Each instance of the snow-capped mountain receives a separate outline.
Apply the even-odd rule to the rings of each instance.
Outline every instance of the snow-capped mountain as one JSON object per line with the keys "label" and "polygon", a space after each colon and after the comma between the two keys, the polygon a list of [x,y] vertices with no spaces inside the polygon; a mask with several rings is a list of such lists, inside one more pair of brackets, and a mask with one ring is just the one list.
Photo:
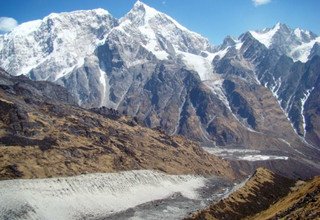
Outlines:
{"label": "snow-capped mountain", "polygon": [[159,60],[178,59],[190,69],[196,71],[199,75],[201,79],[209,79],[212,72],[211,62],[213,54],[213,48],[207,39],[196,33],[189,30],[181,25],[168,15],[161,13],[139,1],[137,1],[132,10],[122,18],[120,20],[120,25],[113,31],[126,33],[127,38],[135,37],[137,41],[141,42],[142,47],[151,52]]}
{"label": "snow-capped mountain", "polygon": [[309,139],[314,145],[318,145],[319,141],[314,129],[317,122],[318,118],[314,113],[308,115],[307,111],[308,105],[311,101],[312,97],[316,97],[319,75],[318,65],[319,59],[319,37],[309,31],[304,31],[298,28],[292,29],[283,24],[278,23],[272,28],[259,31],[250,31],[241,35],[237,40],[227,37],[221,47],[224,48],[228,43],[229,49],[225,56],[220,60],[214,62],[214,67],[216,71],[224,75],[236,76],[252,82],[256,81],[258,83],[269,89],[277,99],[282,109],[292,124],[292,126],[301,137]]}
{"label": "snow-capped mountain", "polygon": [[222,45],[218,46],[218,50],[225,51],[223,57],[213,61],[214,71],[226,77],[238,77],[252,83],[260,84],[269,89],[277,99],[282,109],[286,116],[290,121],[294,129],[303,139],[307,138],[316,146],[319,142],[318,135],[315,135],[316,126],[318,118],[314,113],[314,105],[312,110],[307,110],[309,103],[316,103],[312,99],[316,97],[319,74],[317,68],[319,52],[319,37],[309,31],[305,31],[298,28],[292,29],[284,24],[278,23],[272,28],[267,28],[261,31],[250,31],[243,34],[237,39],[227,36]]}
{"label": "snow-capped mountain", "polygon": [[47,80],[54,81],[67,74],[74,68],[82,65],[86,56],[93,53],[99,40],[103,39],[108,32],[118,23],[105,9],[97,9],[95,10],[70,12],[70,13],[51,14],[43,19],[29,22],[21,24],[10,33],[0,36],[0,65],[14,75],[30,75],[31,78],[38,80]]}
{"label": "snow-capped mountain", "polygon": [[[212,47],[207,39],[198,34],[187,29],[178,23],[172,18],[150,7],[139,1],[138,1],[130,12],[120,19],[120,25],[117,29],[132,35],[136,33],[139,37],[144,47],[152,52],[160,59],[168,59],[168,56],[174,55],[175,51],[179,51],[198,55],[203,51],[211,51]],[[158,55],[159,50],[167,52],[166,56]]]}
{"label": "snow-capped mountain", "polygon": [[299,28],[291,29],[284,24],[278,23],[272,28],[268,28],[261,31],[250,31],[250,34],[261,43],[269,49],[277,50],[280,54],[285,54],[290,57],[295,61],[307,62],[312,48],[316,43],[320,43],[320,38],[316,35],[310,31],[306,31]]}
{"label": "snow-capped mountain", "polygon": [[35,80],[45,79],[61,84],[74,94],[79,104],[85,107],[107,106],[137,117],[149,127],[160,127],[170,134],[180,134],[209,145],[232,145],[265,149],[280,149],[303,151],[307,140],[316,146],[320,136],[315,126],[314,107],[307,107],[310,97],[314,97],[317,91],[319,44],[319,38],[311,32],[298,29],[291,29],[285,25],[278,23],[272,28],[244,33],[237,39],[227,36],[222,45],[212,46],[206,38],[185,28],[172,18],[137,0],[133,7],[123,18],[116,20],[107,12],[101,9],[89,11],[81,11],[50,15],[42,20],[20,25],[10,33],[0,36],[0,65],[14,75],[24,74]]}

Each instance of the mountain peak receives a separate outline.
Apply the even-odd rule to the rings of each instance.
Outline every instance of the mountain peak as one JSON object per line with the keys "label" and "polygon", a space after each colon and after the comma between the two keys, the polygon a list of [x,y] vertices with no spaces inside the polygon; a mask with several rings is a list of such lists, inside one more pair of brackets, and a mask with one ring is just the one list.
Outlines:
{"label": "mountain peak", "polygon": [[274,28],[280,29],[281,28],[288,28],[288,27],[285,23],[277,22],[274,26]]}
{"label": "mountain peak", "polygon": [[230,46],[232,46],[236,44],[236,40],[232,37],[228,35],[227,38],[226,36],[221,46],[220,45],[220,49],[224,49]]}
{"label": "mountain peak", "polygon": [[143,1],[137,0],[136,3],[135,3],[133,8],[147,7],[149,7],[149,6],[142,2]]}
{"label": "mountain peak", "polygon": [[139,0],[137,0],[132,9],[122,18],[120,19],[120,23],[124,23],[122,22],[129,20],[134,23],[140,25],[144,25],[148,24],[152,20],[157,20],[156,22],[152,22],[158,25],[170,25],[174,26],[175,29],[179,29],[182,31],[187,32],[198,37],[202,36],[197,33],[191,31],[182,25],[180,24],[174,19],[168,15],[159,11],[152,7],[151,7]]}
{"label": "mountain peak", "polygon": [[230,45],[234,45],[236,42],[236,40],[232,37],[228,35],[225,39],[224,38],[223,44],[228,44],[228,47]]}
{"label": "mountain peak", "polygon": [[288,26],[282,23],[279,22],[271,28],[266,28],[261,31],[250,31],[250,34],[256,39],[263,44],[268,48],[271,46],[273,39],[278,33],[290,34],[291,30]]}
{"label": "mountain peak", "polygon": [[151,7],[142,2],[143,1],[138,0],[134,5],[132,9],[122,18],[120,19],[120,23],[122,23],[122,21],[130,20],[131,22],[140,24],[144,25],[148,23],[149,23],[149,21],[155,17],[161,16],[162,14],[162,13]]}
{"label": "mountain peak", "polygon": [[150,17],[155,15],[160,14],[160,12],[153,8],[149,6],[142,2],[143,1],[138,0],[134,5],[131,11],[137,12],[138,11],[140,12],[141,11],[145,13],[145,15],[149,15]]}
{"label": "mountain peak", "polygon": [[279,22],[274,26],[273,30],[274,29],[276,29],[278,31],[283,31],[289,33],[291,32],[291,30],[286,24]]}

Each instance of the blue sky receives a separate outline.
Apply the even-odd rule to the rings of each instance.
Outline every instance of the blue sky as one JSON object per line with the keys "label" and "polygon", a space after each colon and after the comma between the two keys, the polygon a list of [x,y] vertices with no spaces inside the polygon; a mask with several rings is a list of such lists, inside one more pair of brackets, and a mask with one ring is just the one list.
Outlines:
{"label": "blue sky", "polygon": [[[285,23],[291,27],[299,27],[310,30],[318,34],[320,33],[320,0],[254,0],[238,0],[143,0],[143,2],[169,15],[188,28],[205,36],[214,44],[220,44],[226,35],[237,36],[248,30],[262,29],[265,27],[272,27],[275,23],[280,22]],[[19,23],[31,20],[42,18],[53,12],[61,12],[82,9],[86,9],[103,8],[108,10],[114,17],[119,18],[129,11],[136,0],[0,0],[0,17],[5,17],[14,18]],[[8,30],[16,25],[12,19],[0,18],[0,30]]]}

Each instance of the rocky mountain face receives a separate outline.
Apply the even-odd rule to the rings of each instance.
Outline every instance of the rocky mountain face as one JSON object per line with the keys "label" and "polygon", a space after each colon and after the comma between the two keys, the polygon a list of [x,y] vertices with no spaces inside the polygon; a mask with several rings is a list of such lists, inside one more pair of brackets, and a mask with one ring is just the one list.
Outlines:
{"label": "rocky mountain face", "polygon": [[42,20],[21,25],[8,34],[0,36],[0,65],[13,75],[25,74],[32,79],[52,81],[63,86],[72,93],[80,106],[88,108],[106,106],[135,117],[150,127],[159,127],[169,135],[180,134],[208,146],[219,146],[262,149],[279,151],[294,155],[317,158],[320,138],[318,101],[319,83],[319,38],[311,32],[298,29],[293,30],[282,24],[277,24],[274,28],[244,33],[237,40],[227,36],[222,45],[213,47],[206,39],[182,26],[170,17],[138,1],[123,18],[117,20],[104,10],[81,11],[50,15]]}
{"label": "rocky mountain face", "polygon": [[320,178],[316,177],[308,181],[294,181],[275,174],[268,170],[260,167],[243,185],[233,192],[226,198],[225,198],[205,209],[195,213],[187,219],[302,219],[315,219],[319,218],[320,214],[319,210],[320,206],[320,192],[319,188],[320,184]]}
{"label": "rocky mountain face", "polygon": [[235,177],[233,171],[228,162],[207,153],[195,143],[180,136],[171,137],[160,131],[147,128],[139,125],[136,119],[121,115],[117,112],[104,108],[88,110],[78,107],[73,97],[61,86],[48,82],[43,81],[35,82],[24,76],[12,76],[0,69],[0,166],[0,179],[29,178],[40,178],[60,176],[72,176],[80,174],[145,169],[156,170],[172,174],[184,174],[221,175],[231,178]]}
{"label": "rocky mountain face", "polygon": [[[314,52],[318,46],[319,39],[313,34],[307,31],[296,30],[292,30],[283,24],[278,24],[272,29],[268,29],[267,33],[248,32],[239,37],[242,45],[238,51],[231,52],[224,57],[222,62],[217,62],[217,71],[229,75],[235,75],[250,80],[254,79],[259,83],[270,90],[277,99],[282,109],[290,121],[296,133],[303,139],[315,146],[319,146],[319,140],[317,135],[316,122],[319,116],[316,114],[308,115],[309,102],[313,102],[314,96],[310,97],[310,95],[317,92],[319,76],[319,57]],[[305,47],[298,52],[304,53],[303,57],[295,57],[293,51],[301,47]],[[241,66],[235,65],[237,62],[243,64],[250,63],[252,68],[246,69]],[[294,62],[297,58],[298,62]]]}
{"label": "rocky mountain face", "polygon": [[[259,84],[269,89],[278,101],[281,108],[291,123],[293,128],[303,141],[307,140],[312,146],[318,146],[319,142],[315,135],[315,122],[319,116],[315,114],[308,116],[307,110],[309,101],[312,102],[310,96],[313,93],[317,93],[316,87],[319,76],[319,71],[317,66],[319,63],[319,57],[311,51],[317,48],[319,38],[316,38],[314,34],[300,30],[302,36],[310,36],[303,38],[296,35],[298,29],[292,30],[283,24],[278,24],[272,29],[268,29],[263,32],[248,32],[240,36],[237,41],[226,37],[225,44],[227,41],[230,48],[224,57],[220,60],[214,60],[215,71],[225,76],[234,76],[245,80],[254,84]],[[297,58],[289,51],[305,46],[304,50],[300,50],[301,54],[303,51],[308,59],[299,57],[300,61],[294,62]],[[305,60],[306,63],[300,62]],[[307,48],[306,44],[310,45]]]}

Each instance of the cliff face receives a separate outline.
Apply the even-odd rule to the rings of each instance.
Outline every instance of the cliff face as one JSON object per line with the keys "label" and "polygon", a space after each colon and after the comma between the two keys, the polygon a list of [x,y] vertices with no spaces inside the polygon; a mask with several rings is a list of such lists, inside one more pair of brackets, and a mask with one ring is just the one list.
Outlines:
{"label": "cliff face", "polygon": [[160,131],[140,126],[136,119],[121,115],[115,111],[100,109],[86,110],[79,107],[75,104],[74,100],[64,88],[48,82],[34,82],[24,77],[18,77],[10,76],[1,69],[0,78],[0,105],[1,109],[0,120],[0,179],[23,178],[36,178],[60,176],[70,176],[79,174],[101,172],[110,172],[123,170],[144,169],[153,169],[172,174],[183,174],[188,173],[209,175],[214,174],[232,177],[233,173],[229,163],[206,153],[196,144],[179,136],[171,137]]}

